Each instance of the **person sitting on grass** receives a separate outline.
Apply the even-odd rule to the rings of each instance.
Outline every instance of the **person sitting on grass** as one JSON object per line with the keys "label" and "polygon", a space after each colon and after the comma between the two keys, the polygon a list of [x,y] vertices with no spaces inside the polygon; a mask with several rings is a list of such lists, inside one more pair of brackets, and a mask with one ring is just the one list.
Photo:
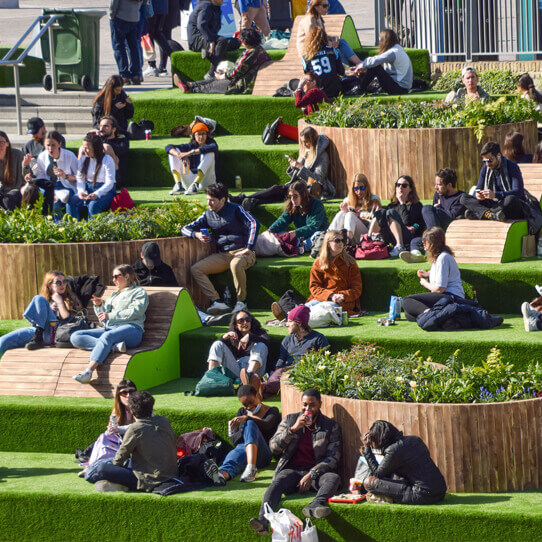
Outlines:
{"label": "person sitting on grass", "polygon": [[[432,459],[426,445],[419,436],[406,436],[388,421],[376,420],[362,437],[363,448],[362,452],[367,462],[371,475],[364,480],[364,488],[370,493],[380,498],[384,497],[396,503],[405,504],[434,504],[442,501],[445,497],[447,489],[446,482],[439,469]],[[382,462],[378,463],[373,453],[373,449],[378,449],[383,456]]]}
{"label": "person sitting on grass", "polygon": [[[0,131],[0,207],[6,211],[10,211],[20,206],[21,202],[21,189],[24,185],[23,171],[24,163],[24,155],[19,149],[13,149],[8,136],[5,131]],[[32,158],[30,157],[26,159],[26,164],[29,164]]]}
{"label": "person sitting on grass", "polygon": [[302,110],[303,115],[309,115],[319,110],[319,106],[322,102],[331,103],[331,101],[323,89],[322,82],[319,76],[312,71],[307,71],[299,81],[294,97],[295,101],[295,107]]}
{"label": "person sitting on grass", "polygon": [[72,292],[62,272],[53,270],[46,273],[43,280],[39,295],[34,296],[23,314],[23,318],[29,322],[32,327],[19,328],[0,337],[0,357],[9,349],[25,347],[29,350],[35,350],[51,344],[51,326],[59,321],[66,320],[82,308],[81,303]]}
{"label": "person sitting on grass", "polygon": [[[456,189],[457,179],[457,174],[453,169],[447,168],[443,168],[436,173],[435,184],[435,192],[432,205],[424,205],[422,209],[422,216],[427,228],[438,227],[445,231],[453,220],[460,218],[463,214],[465,209],[461,202],[461,198],[464,192]],[[415,263],[425,261],[425,257],[418,237],[411,244],[411,250],[402,252],[398,255],[402,260],[408,263]]]}
{"label": "person sitting on grass", "polygon": [[406,319],[410,321],[415,321],[419,315],[433,307],[437,302],[447,295],[453,295],[463,299],[465,298],[460,272],[454,257],[453,251],[445,244],[445,232],[441,228],[433,227],[424,232],[422,239],[427,258],[431,265],[430,273],[421,269],[417,272],[421,285],[430,291],[425,293],[409,295],[403,299],[403,307]]}
{"label": "person sitting on grass", "polygon": [[207,360],[209,370],[219,366],[224,367],[240,378],[243,383],[253,385],[259,392],[261,376],[265,375],[269,344],[269,338],[266,331],[262,327],[258,320],[247,311],[243,310],[232,314],[228,332],[212,343]]}
{"label": "person sitting on grass", "polygon": [[216,71],[214,77],[202,81],[190,82],[183,80],[175,73],[173,79],[175,85],[184,93],[235,94],[245,94],[250,92],[250,88],[261,65],[271,60],[270,55],[261,47],[261,36],[254,28],[248,28],[242,30],[240,34],[241,41],[245,51],[237,61],[233,71],[229,74]]}
{"label": "person sitting on grass", "polygon": [[[176,448],[176,436],[167,417],[153,415],[154,398],[148,391],[136,391],[131,393],[128,403],[128,408],[132,414],[135,421],[126,430],[122,443],[112,462],[106,460],[99,463],[93,471],[93,475],[86,480],[94,484],[97,490],[103,492],[133,490],[149,492],[166,480],[174,478],[178,475]],[[129,458],[132,462],[130,467],[125,466]]]}
{"label": "person sitting on grass", "polygon": [[161,260],[160,250],[157,243],[150,241],[143,244],[141,250],[140,257],[133,266],[135,272],[139,281],[140,286],[163,286],[178,287],[178,282],[171,267]]}
{"label": "person sitting on grass", "polygon": [[145,314],[148,306],[148,295],[140,285],[134,270],[131,265],[118,265],[113,270],[113,280],[117,288],[106,301],[93,295],[92,298],[95,312],[100,322],[104,327],[75,331],[70,338],[73,347],[91,351],[88,368],[72,377],[81,384],[87,384],[91,381],[93,372],[98,366],[102,364],[112,350],[123,353],[129,348],[135,348],[141,343],[144,329]]}
{"label": "person sitting on grass", "polygon": [[445,101],[451,103],[455,103],[462,100],[485,100],[489,99],[489,95],[483,88],[478,85],[478,80],[479,80],[477,72],[475,68],[471,66],[467,66],[462,69],[461,76],[461,80],[464,86],[456,91],[452,91],[446,96]]}
{"label": "person sitting on grass", "polygon": [[532,78],[527,72],[519,77],[517,84],[519,92],[521,97],[525,99],[530,100],[536,103],[536,109],[541,112],[542,108],[542,93],[536,89],[536,87]]}
{"label": "person sitting on grass", "polygon": [[[309,326],[310,310],[306,305],[298,305],[287,313],[288,334],[282,341],[280,347],[279,358],[276,363],[275,368],[267,381],[262,384],[262,392],[264,398],[277,394],[280,389],[280,381],[283,372],[296,363],[298,359],[310,350],[318,350],[328,347],[329,343],[326,337],[321,333],[314,330]],[[277,305],[274,302],[272,309]]]}
{"label": "person sitting on grass", "polygon": [[254,249],[260,226],[257,220],[240,206],[227,201],[228,197],[228,188],[221,183],[216,183],[206,188],[208,210],[193,222],[183,227],[181,231],[181,235],[195,238],[204,243],[215,242],[217,252],[200,260],[191,266],[191,273],[194,280],[211,303],[207,311],[211,316],[231,311],[231,307],[223,301],[208,277],[209,274],[215,274],[230,269],[232,274],[237,295],[237,302],[233,311],[247,310],[246,299],[247,293],[246,270],[256,264],[256,257]]}
{"label": "person sitting on grass", "polygon": [[281,420],[278,408],[268,406],[262,403],[255,388],[250,385],[241,385],[236,393],[242,406],[238,411],[236,417],[229,421],[228,427],[234,449],[228,453],[219,469],[219,475],[225,483],[241,473],[240,482],[252,482],[256,480],[258,470],[266,467],[270,464],[272,457],[269,442],[276,430]]}
{"label": "person sitting on grass", "polygon": [[268,535],[269,523],[264,516],[266,504],[275,510],[283,494],[304,493],[311,491],[317,492],[316,497],[302,510],[305,517],[324,518],[332,512],[327,499],[334,495],[340,485],[340,478],[337,472],[342,451],[342,437],[340,427],[336,421],[325,416],[321,411],[321,394],[316,388],[309,388],[304,391],[302,397],[302,411],[290,414],[283,419],[270,442],[270,448],[273,454],[281,456],[276,467],[273,480],[264,495],[259,516],[250,520],[250,527],[260,535]]}
{"label": "person sitting on grass", "polygon": [[174,186],[169,195],[196,194],[203,188],[204,189],[216,182],[216,167],[218,155],[218,146],[215,140],[209,136],[209,128],[204,122],[196,122],[192,128],[192,137],[189,143],[177,145],[166,145],[165,150],[168,155],[169,164],[174,180]]}
{"label": "person sitting on grass", "polygon": [[92,109],[93,128],[100,130],[100,121],[105,116],[111,116],[115,118],[120,132],[126,133],[128,122],[134,115],[134,107],[131,99],[123,89],[124,83],[123,78],[119,75],[112,75],[106,81],[104,85],[93,100]]}

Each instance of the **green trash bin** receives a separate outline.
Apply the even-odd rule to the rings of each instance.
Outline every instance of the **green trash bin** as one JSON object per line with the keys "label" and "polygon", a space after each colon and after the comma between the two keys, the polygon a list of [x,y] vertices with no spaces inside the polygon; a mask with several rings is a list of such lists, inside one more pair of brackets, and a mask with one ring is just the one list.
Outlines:
{"label": "green trash bin", "polygon": [[[78,90],[82,89],[86,91],[97,89],[99,81],[99,40],[100,18],[106,14],[106,11],[88,10],[58,9],[46,9],[43,9],[43,16],[63,15],[63,17],[55,21],[52,26],[55,66],[55,73],[47,74],[43,80],[43,85],[46,90],[52,89],[52,81],[51,77],[55,77],[58,88],[70,90]],[[41,38],[42,55],[45,62],[50,63],[49,34],[47,30]],[[41,24],[45,25],[48,19],[43,19]]]}

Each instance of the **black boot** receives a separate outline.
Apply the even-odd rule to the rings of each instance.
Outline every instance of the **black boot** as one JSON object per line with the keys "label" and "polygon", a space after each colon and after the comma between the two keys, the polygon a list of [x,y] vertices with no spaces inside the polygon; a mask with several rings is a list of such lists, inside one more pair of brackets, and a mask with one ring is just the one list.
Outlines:
{"label": "black boot", "polygon": [[26,345],[26,349],[31,350],[35,350],[43,347],[44,346],[43,335],[43,329],[39,327],[36,327],[34,336],[32,338]]}

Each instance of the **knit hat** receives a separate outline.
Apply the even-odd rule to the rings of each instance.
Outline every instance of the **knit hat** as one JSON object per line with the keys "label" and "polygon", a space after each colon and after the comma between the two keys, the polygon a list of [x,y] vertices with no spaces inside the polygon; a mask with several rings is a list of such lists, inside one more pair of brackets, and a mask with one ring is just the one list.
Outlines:
{"label": "knit hat", "polygon": [[192,132],[193,134],[199,131],[209,132],[209,129],[207,125],[201,122],[196,122],[192,128]]}
{"label": "knit hat", "polygon": [[304,305],[299,305],[295,307],[295,308],[288,312],[287,317],[288,320],[297,322],[301,324],[309,324],[310,312],[310,308]]}

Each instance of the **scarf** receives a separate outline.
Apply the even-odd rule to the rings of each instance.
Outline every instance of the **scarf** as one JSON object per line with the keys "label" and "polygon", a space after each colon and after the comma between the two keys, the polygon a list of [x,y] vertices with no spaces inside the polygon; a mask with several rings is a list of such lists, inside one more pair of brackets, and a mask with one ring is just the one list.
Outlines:
{"label": "scarf", "polygon": [[[511,191],[511,183],[509,174],[508,169],[508,160],[503,156],[501,156],[501,166],[499,170],[500,178],[503,187],[503,191]],[[486,166],[486,172],[484,182],[484,190],[491,190],[496,193],[495,186],[496,188],[497,171],[493,170]]]}

